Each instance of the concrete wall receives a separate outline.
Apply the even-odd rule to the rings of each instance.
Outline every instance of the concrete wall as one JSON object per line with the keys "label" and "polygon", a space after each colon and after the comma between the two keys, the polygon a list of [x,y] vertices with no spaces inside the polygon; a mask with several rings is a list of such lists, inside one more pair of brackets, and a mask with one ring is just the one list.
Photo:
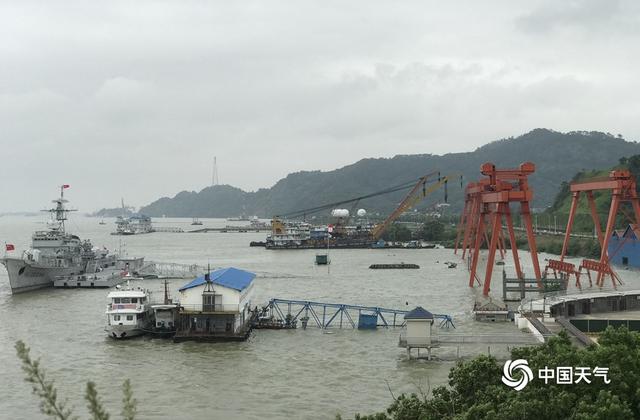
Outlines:
{"label": "concrete wall", "polygon": [[605,312],[613,312],[629,310],[640,310],[640,294],[631,294],[627,295],[616,295],[593,297],[588,297],[564,302],[557,304],[551,306],[551,315],[555,317],[558,316],[571,317],[584,314],[595,314]]}

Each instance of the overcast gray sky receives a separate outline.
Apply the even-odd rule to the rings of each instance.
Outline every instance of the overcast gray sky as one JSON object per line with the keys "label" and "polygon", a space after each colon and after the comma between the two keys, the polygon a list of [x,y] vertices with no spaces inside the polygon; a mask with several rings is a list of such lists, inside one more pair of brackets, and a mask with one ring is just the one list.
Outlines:
{"label": "overcast gray sky", "polygon": [[70,183],[69,197],[82,212],[118,205],[121,197],[136,207],[183,190],[199,190],[210,183],[212,158],[217,155],[220,181],[249,190],[268,187],[290,172],[306,169],[332,170],[366,157],[389,157],[400,154],[470,151],[486,142],[543,127],[559,130],[596,130],[622,134],[629,140],[640,140],[640,66],[640,3],[632,1],[465,1],[238,1],[1,1],[0,5],[0,211],[37,210],[55,196],[57,184]]}

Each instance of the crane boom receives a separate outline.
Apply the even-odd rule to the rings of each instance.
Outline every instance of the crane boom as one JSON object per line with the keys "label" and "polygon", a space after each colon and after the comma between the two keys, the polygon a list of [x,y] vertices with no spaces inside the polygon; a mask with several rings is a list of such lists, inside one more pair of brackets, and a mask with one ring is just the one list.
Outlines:
{"label": "crane boom", "polygon": [[[396,209],[381,223],[375,226],[372,232],[373,239],[379,239],[387,229],[398,217],[444,185],[446,185],[451,175],[441,177],[439,173],[430,173],[420,178],[419,180],[404,198]],[[427,188],[426,183],[436,174],[438,177],[437,182],[433,183]]]}

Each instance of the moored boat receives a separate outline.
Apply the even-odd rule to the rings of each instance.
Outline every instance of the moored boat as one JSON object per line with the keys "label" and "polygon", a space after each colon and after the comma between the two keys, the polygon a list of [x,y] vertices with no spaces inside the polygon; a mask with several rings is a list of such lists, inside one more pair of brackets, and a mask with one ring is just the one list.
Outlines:
{"label": "moored boat", "polygon": [[164,280],[164,298],[162,304],[154,304],[151,306],[153,313],[153,324],[151,332],[158,337],[169,338],[176,334],[176,324],[178,313],[180,306],[179,302],[174,302],[169,296],[167,280]]}
{"label": "moored boat", "polygon": [[11,290],[13,294],[29,291],[52,286],[55,280],[62,277],[75,276],[91,276],[106,269],[115,267],[117,263],[117,256],[111,254],[104,248],[94,248],[89,240],[82,240],[77,236],[66,232],[65,227],[68,212],[73,211],[65,208],[64,190],[70,187],[67,183],[60,187],[60,197],[54,200],[55,207],[47,210],[51,214],[51,219],[47,224],[48,230],[36,231],[32,236],[32,243],[31,248],[26,250],[19,255],[10,244],[6,246],[6,252],[0,261],[7,269]]}
{"label": "moored boat", "polygon": [[107,325],[105,330],[110,338],[121,339],[142,335],[150,330],[152,319],[152,309],[149,301],[150,297],[149,291],[140,287],[134,288],[128,286],[124,288],[116,286],[116,290],[112,291],[108,294],[109,301],[106,312],[107,318]]}

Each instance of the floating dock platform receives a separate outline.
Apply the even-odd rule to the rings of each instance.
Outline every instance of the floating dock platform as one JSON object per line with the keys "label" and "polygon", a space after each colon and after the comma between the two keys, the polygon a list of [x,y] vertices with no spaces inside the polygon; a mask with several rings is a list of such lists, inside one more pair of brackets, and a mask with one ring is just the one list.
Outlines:
{"label": "floating dock platform", "polygon": [[419,269],[420,267],[419,265],[415,264],[410,264],[400,263],[398,264],[373,264],[368,267],[371,269]]}

